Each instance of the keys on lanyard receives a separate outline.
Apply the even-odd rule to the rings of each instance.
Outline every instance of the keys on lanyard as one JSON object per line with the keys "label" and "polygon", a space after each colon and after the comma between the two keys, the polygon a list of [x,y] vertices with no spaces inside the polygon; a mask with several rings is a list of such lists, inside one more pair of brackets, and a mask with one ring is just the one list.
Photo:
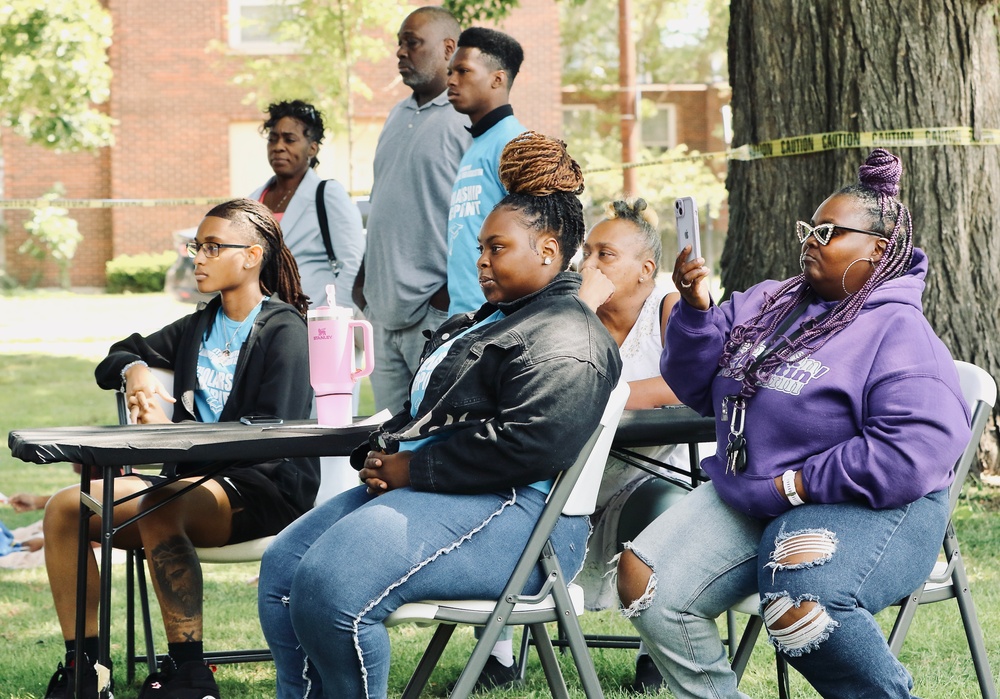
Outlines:
{"label": "keys on lanyard", "polygon": [[726,451],[727,457],[727,463],[726,472],[734,474],[740,473],[746,468],[746,440],[743,434],[744,430],[746,413],[746,399],[737,395],[725,396],[723,403],[723,419],[729,419],[730,429]]}

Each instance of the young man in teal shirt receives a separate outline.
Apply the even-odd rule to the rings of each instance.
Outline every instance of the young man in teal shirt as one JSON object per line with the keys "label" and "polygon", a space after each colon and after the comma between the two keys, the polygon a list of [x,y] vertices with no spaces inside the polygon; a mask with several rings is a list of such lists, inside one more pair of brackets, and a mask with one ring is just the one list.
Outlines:
{"label": "young man in teal shirt", "polygon": [[523,60],[523,49],[515,39],[499,31],[474,26],[462,32],[449,66],[448,99],[457,112],[468,115],[472,124],[469,130],[473,137],[473,143],[461,160],[452,192],[448,218],[448,272],[449,315],[476,310],[486,301],[477,280],[478,236],[483,220],[507,193],[499,179],[498,168],[501,153],[509,141],[527,129],[514,117],[509,101],[510,88]]}

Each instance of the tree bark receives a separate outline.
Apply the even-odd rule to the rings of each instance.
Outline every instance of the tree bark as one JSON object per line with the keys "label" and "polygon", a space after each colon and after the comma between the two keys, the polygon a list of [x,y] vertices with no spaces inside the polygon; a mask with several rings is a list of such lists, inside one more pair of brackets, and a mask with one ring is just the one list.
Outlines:
{"label": "tree bark", "polygon": [[[729,61],[733,116],[733,146],[807,134],[835,131],[857,132],[942,127],[1000,128],[1000,61],[995,20],[996,3],[983,0],[902,0],[890,3],[873,0],[731,0]],[[925,315],[956,358],[978,364],[997,377],[1000,369],[1000,147],[992,145],[889,148],[904,162],[900,197],[913,213],[915,244],[927,251],[931,264],[924,296]],[[730,225],[721,263],[726,292],[743,289],[765,278],[783,279],[798,272],[798,245],[793,235],[795,220],[807,220],[827,196],[853,181],[868,151],[856,148],[728,164]],[[993,457],[985,466],[996,469],[997,430],[994,423],[984,441]]]}

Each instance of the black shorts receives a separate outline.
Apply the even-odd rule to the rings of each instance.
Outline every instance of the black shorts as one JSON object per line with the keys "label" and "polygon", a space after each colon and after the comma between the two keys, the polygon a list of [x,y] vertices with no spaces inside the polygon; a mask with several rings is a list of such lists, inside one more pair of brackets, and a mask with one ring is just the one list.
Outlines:
{"label": "black shorts", "polygon": [[[272,481],[263,474],[251,468],[226,468],[211,478],[221,486],[227,494],[232,512],[231,535],[226,544],[235,544],[277,534],[302,514],[297,507],[290,503]],[[165,476],[142,474],[141,478],[152,484],[166,480]]]}

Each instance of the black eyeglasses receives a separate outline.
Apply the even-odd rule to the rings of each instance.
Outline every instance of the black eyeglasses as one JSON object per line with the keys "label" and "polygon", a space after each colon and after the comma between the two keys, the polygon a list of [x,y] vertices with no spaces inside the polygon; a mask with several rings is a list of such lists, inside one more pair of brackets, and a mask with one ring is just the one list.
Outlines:
{"label": "black eyeglasses", "polygon": [[218,258],[221,248],[244,249],[252,247],[251,245],[230,244],[226,244],[214,242],[208,242],[200,243],[196,241],[186,242],[186,249],[189,257],[195,258],[199,251],[203,249],[207,258]]}
{"label": "black eyeglasses", "polygon": [[836,230],[854,232],[882,238],[886,237],[882,233],[852,228],[836,224],[830,223],[821,224],[817,226],[813,226],[803,221],[797,221],[796,226],[796,235],[800,243],[804,243],[809,236],[812,234],[821,245],[827,245],[834,236]]}

